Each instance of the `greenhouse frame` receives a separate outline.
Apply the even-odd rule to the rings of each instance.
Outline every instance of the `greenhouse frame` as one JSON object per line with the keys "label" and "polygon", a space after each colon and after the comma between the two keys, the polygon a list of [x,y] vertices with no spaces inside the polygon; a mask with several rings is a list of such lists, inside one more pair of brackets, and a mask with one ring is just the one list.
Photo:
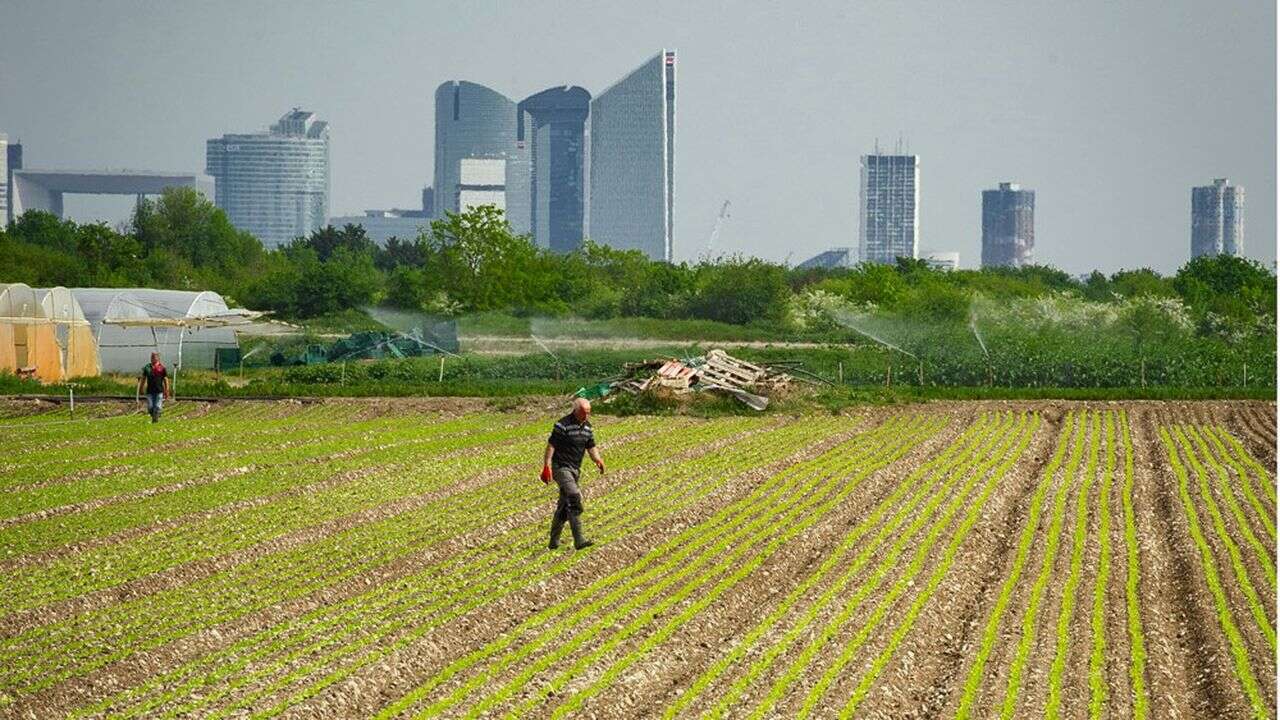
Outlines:
{"label": "greenhouse frame", "polygon": [[218,348],[239,348],[235,331],[227,327],[207,327],[200,321],[211,316],[224,316],[231,312],[221,296],[211,291],[194,292],[173,290],[84,288],[71,290],[96,336],[102,372],[133,374],[146,364],[151,352],[159,352],[164,363],[176,369],[213,369]]}

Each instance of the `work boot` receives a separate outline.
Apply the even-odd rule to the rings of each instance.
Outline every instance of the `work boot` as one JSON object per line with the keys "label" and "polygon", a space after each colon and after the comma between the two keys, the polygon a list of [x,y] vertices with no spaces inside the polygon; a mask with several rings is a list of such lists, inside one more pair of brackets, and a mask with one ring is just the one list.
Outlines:
{"label": "work boot", "polygon": [[569,520],[570,526],[574,539],[574,543],[575,549],[580,550],[595,544],[591,540],[587,539],[583,536],[580,522],[578,516],[572,514]]}
{"label": "work boot", "polygon": [[563,519],[553,518],[550,535],[549,549],[554,550],[559,547],[559,540],[564,523]]}

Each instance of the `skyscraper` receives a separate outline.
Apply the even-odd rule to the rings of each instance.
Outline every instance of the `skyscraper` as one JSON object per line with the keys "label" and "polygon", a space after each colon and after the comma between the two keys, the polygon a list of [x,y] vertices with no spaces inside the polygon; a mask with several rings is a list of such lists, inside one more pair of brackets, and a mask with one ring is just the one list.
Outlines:
{"label": "skyscraper", "polygon": [[559,252],[572,251],[581,245],[584,234],[585,165],[584,131],[590,108],[590,93],[581,87],[561,86],[542,91],[520,102],[517,108],[517,142],[529,148],[531,223],[533,236],[538,245]]}
{"label": "skyscraper", "polygon": [[676,52],[663,50],[593,99],[590,111],[590,171],[588,235],[595,241],[620,249],[639,249],[652,259],[670,261],[673,256],[673,233]]}
{"label": "skyscraper", "polygon": [[[458,213],[462,181],[462,163],[464,159],[502,160],[506,218],[517,233],[528,233],[530,228],[529,181],[527,150],[516,143],[517,114],[515,102],[488,87],[467,81],[448,81],[440,85],[435,92],[435,116],[434,189],[435,217],[442,217],[446,211]],[[472,168],[472,173],[492,174],[492,163]]]}
{"label": "skyscraper", "polygon": [[1244,252],[1244,188],[1230,184],[1227,178],[1216,178],[1211,185],[1192,188],[1191,257],[1223,254],[1241,256]]}
{"label": "skyscraper", "polygon": [[999,183],[998,189],[984,190],[982,194],[982,242],[981,261],[982,267],[1020,267],[1033,263],[1035,193],[1031,190],[1024,190],[1016,183]]}
{"label": "skyscraper", "polygon": [[884,155],[877,153],[861,157],[860,222],[860,261],[891,264],[899,257],[917,258],[919,235],[919,158],[915,155]]}
{"label": "skyscraper", "polygon": [[6,228],[9,223],[9,189],[10,185],[8,165],[8,143],[6,134],[0,132],[0,229]]}
{"label": "skyscraper", "polygon": [[330,176],[328,123],[317,119],[315,113],[295,108],[286,114],[266,132],[247,134],[227,134],[207,141],[206,172],[215,179],[215,204],[226,212],[233,225],[255,235],[268,247],[278,246],[322,228],[328,220]]}

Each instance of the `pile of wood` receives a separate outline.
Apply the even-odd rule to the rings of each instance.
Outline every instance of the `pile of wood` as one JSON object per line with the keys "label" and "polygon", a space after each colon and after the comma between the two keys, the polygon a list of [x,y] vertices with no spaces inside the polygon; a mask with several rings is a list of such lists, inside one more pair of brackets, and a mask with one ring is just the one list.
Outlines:
{"label": "pile of wood", "polygon": [[625,364],[624,378],[611,384],[610,391],[638,393],[661,389],[677,394],[707,390],[721,392],[731,395],[757,410],[763,410],[770,401],[767,396],[789,385],[793,379],[789,374],[738,359],[719,349],[713,349],[703,356],[683,359],[665,358]]}

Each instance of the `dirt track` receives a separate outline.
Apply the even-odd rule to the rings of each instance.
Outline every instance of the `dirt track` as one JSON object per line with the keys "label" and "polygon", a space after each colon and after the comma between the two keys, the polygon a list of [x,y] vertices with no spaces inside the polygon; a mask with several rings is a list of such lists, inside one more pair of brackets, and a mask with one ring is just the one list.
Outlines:
{"label": "dirt track", "polygon": [[[600,544],[586,552],[545,549],[545,522],[555,495],[529,477],[546,432],[536,415],[484,415],[482,407],[340,401],[305,407],[232,403],[180,412],[154,430],[129,416],[65,422],[54,415],[29,416],[0,424],[9,499],[0,516],[0,567],[11,590],[0,593],[0,716],[281,714],[297,717],[500,714],[618,718],[702,715],[904,717],[1275,717],[1275,404],[1250,402],[1166,403],[971,402],[860,410],[841,417],[597,420],[610,475],[585,479],[587,529]],[[131,451],[147,428],[155,444],[209,457],[207,478],[173,474],[191,466]],[[101,458],[114,472],[94,475],[86,458]],[[51,600],[20,594],[29,584]]]}

